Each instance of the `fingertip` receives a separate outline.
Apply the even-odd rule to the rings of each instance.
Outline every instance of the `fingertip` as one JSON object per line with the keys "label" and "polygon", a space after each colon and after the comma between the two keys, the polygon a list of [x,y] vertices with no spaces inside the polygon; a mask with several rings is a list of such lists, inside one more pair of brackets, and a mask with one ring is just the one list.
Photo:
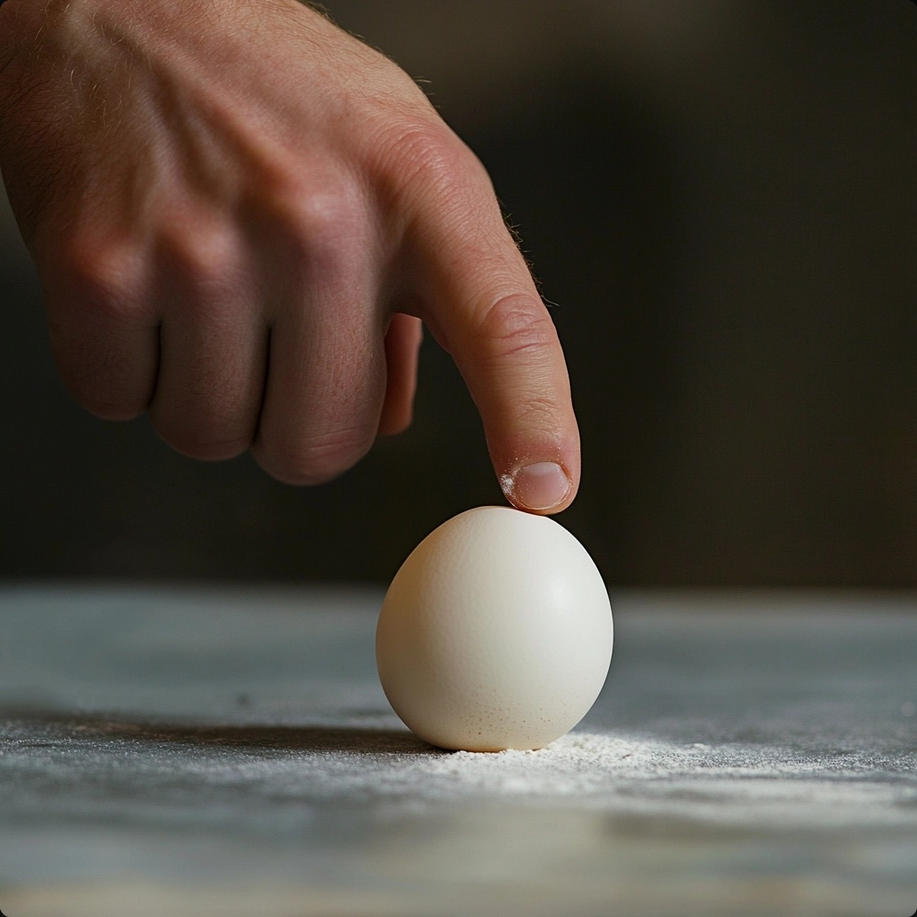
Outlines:
{"label": "fingertip", "polygon": [[514,506],[519,509],[539,514],[550,515],[567,508],[575,497],[576,484],[572,475],[559,463],[552,461],[537,461],[528,463],[500,476],[501,487],[508,501]]}

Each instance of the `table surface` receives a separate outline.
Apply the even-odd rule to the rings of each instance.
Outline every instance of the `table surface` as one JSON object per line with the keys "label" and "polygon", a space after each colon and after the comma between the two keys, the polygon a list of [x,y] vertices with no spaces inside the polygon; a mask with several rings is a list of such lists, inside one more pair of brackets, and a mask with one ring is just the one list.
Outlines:
{"label": "table surface", "polygon": [[449,753],[427,747],[406,731],[391,711],[378,684],[373,657],[374,624],[382,593],[359,589],[185,588],[6,586],[0,590],[0,908],[7,917],[145,917],[166,912],[194,917],[378,917],[424,915],[702,915],[706,917],[910,917],[917,907],[917,596],[838,593],[613,592],[617,641],[609,679],[595,707],[571,734],[539,752]]}

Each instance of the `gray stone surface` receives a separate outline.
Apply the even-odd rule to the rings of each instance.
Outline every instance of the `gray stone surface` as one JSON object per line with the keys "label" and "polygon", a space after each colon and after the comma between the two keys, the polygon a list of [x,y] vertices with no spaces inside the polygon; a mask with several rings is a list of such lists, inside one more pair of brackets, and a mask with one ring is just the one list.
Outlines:
{"label": "gray stone surface", "polygon": [[0,908],[7,917],[97,917],[156,914],[297,917],[325,915],[637,915],[909,917],[917,907],[917,602],[914,597],[813,593],[624,593],[613,596],[617,630],[611,676],[595,708],[571,735],[539,752],[484,755],[439,752],[415,740],[391,713],[377,682],[371,646],[379,592],[346,590],[5,588],[0,591]]}

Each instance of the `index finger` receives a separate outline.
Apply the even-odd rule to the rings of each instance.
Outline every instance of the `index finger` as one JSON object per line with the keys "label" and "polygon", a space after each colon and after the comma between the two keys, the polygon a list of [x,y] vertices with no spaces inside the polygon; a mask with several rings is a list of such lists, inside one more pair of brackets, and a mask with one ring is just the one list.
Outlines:
{"label": "index finger", "polygon": [[430,194],[413,229],[413,244],[423,269],[422,316],[439,342],[451,353],[481,415],[492,463],[507,499],[518,508],[546,514],[564,510],[574,499],[580,478],[580,446],[565,360],[556,329],[523,257],[504,222],[489,183],[478,176],[440,186],[440,198]]}

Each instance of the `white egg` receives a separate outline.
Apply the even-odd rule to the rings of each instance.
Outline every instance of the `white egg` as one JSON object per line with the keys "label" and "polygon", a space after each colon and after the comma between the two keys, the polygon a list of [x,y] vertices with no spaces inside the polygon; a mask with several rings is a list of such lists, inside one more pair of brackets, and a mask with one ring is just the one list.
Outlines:
{"label": "white egg", "polygon": [[376,656],[381,684],[395,712],[417,736],[441,748],[480,751],[539,748],[567,733],[588,712],[603,686],[611,659],[613,632],[611,607],[603,579],[589,555],[576,538],[554,520],[504,507],[491,506],[469,510],[444,523],[420,543],[396,574],[383,603],[376,635]]}

